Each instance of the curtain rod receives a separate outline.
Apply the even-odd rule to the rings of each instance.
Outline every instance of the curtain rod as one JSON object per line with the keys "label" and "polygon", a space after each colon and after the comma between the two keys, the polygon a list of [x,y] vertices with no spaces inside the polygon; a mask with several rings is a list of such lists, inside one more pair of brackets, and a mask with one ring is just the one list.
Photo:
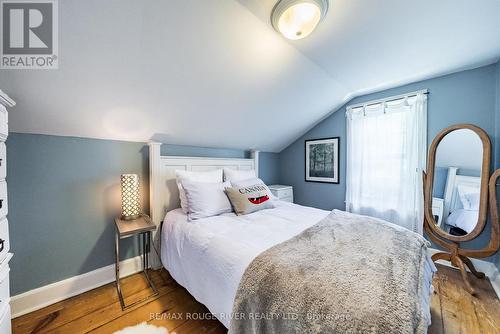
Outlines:
{"label": "curtain rod", "polygon": [[428,89],[425,89],[421,90],[403,94],[375,100],[368,101],[363,103],[356,104],[347,106],[346,111],[351,110],[349,109],[354,109],[371,106],[387,102],[391,102],[399,100],[405,98],[414,97],[418,95],[419,93],[427,95],[429,93]]}

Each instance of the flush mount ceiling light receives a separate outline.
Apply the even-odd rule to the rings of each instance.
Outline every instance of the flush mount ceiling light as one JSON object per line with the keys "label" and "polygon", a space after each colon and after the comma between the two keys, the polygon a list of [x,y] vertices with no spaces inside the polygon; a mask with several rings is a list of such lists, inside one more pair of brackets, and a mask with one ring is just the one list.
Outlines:
{"label": "flush mount ceiling light", "polygon": [[288,39],[295,40],[301,39],[307,36],[315,29],[318,24],[325,16],[328,10],[328,0],[280,0],[273,9],[271,16],[271,21],[274,28]]}

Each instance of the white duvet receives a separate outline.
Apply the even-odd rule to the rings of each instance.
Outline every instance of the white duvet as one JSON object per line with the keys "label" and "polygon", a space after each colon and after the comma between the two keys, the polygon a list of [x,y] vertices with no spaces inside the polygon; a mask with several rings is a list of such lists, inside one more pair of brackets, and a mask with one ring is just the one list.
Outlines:
{"label": "white duvet", "polygon": [[[265,210],[242,216],[237,216],[233,213],[188,222],[185,214],[179,209],[168,212],[164,220],[162,232],[161,255],[162,263],[176,281],[190,292],[198,301],[202,303],[227,327],[229,326],[233,303],[238,286],[246,268],[255,257],[272,246],[287,240],[315,224],[328,215],[329,211],[306,207],[280,201],[276,201],[276,208]],[[430,287],[429,282],[428,291],[424,293],[424,304],[428,306]],[[425,279],[430,282],[432,274],[430,262]]]}
{"label": "white duvet", "polygon": [[446,224],[460,228],[466,232],[469,233],[474,229],[477,223],[478,219],[478,210],[473,210],[457,209],[452,212],[446,219]]}

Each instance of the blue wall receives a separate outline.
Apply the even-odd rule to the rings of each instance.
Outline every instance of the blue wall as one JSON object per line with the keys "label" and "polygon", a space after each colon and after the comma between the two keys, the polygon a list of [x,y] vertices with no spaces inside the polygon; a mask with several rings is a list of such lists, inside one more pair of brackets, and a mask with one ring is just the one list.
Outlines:
{"label": "blue wall", "polygon": [[[148,147],[143,143],[10,133],[7,144],[9,213],[11,248],[14,255],[11,264],[11,294],[14,295],[99,268],[114,263],[114,219],[120,212],[119,176],[123,173],[136,173],[140,175],[144,211],[149,213],[148,192],[149,164]],[[162,154],[175,155],[223,157],[245,157],[247,152],[240,150],[216,149],[173,145],[162,145]],[[278,166],[277,154],[262,152],[259,166],[262,178],[269,183],[276,182]],[[130,238],[122,241],[122,259],[137,255],[137,243]]]}
{"label": "blue wall", "polygon": [[[495,114],[499,114],[498,109],[495,113],[496,94],[498,94],[496,82],[500,71],[495,64],[487,66],[418,82],[355,98],[350,101],[298,139],[280,153],[280,183],[287,184],[294,186],[294,196],[297,203],[329,210],[335,208],[344,209],[345,189],[346,124],[345,113],[347,104],[354,104],[428,88],[430,93],[428,100],[428,142],[430,143],[437,133],[447,126],[458,123],[473,123],[484,129],[490,136],[493,143],[498,130],[495,133]],[[304,181],[305,168],[304,153],[304,140],[327,137],[340,136],[340,184],[309,183]],[[484,245],[489,238],[489,226],[486,226],[487,231],[470,246]]]}
{"label": "blue wall", "polygon": [[435,170],[433,189],[433,197],[442,198],[444,198],[444,196],[446,185],[448,170],[447,168],[440,167],[436,167]]}
{"label": "blue wall", "polygon": [[[11,294],[13,295],[101,267],[111,264],[114,260],[114,233],[113,218],[120,213],[119,175],[123,173],[136,173],[140,175],[144,208],[148,211],[148,156],[143,143],[122,142],[39,135],[31,135],[10,133],[7,143],[8,171],[9,221],[11,244],[11,249],[14,254],[11,264]],[[128,239],[123,248],[124,257],[129,257],[135,254],[136,245]]]}
{"label": "blue wall", "polygon": [[[320,123],[307,133],[281,152],[279,157],[280,175],[280,183],[294,186],[294,201],[298,204],[315,207],[328,210],[335,208],[344,209],[345,194],[346,138],[346,129],[345,116],[343,112],[344,106],[338,111]],[[340,148],[339,157],[340,161],[339,180],[339,184],[332,184],[305,182],[305,145],[304,141],[307,139],[326,138],[324,137],[340,137]]]}
{"label": "blue wall", "polygon": [[205,157],[232,158],[248,158],[249,154],[245,150],[229,149],[221,149],[179,145],[163,144],[161,147],[161,155],[180,156]]}
{"label": "blue wall", "polygon": [[259,156],[259,177],[267,184],[275,184],[279,183],[280,176],[279,173],[279,154],[277,153],[265,152],[261,152]]}

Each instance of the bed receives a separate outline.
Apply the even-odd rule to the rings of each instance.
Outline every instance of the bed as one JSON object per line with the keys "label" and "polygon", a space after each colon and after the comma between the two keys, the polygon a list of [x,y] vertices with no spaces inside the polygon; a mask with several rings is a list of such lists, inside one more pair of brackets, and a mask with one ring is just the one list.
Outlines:
{"label": "bed", "polygon": [[481,179],[480,177],[472,176],[458,175],[459,169],[455,167],[448,167],[447,179],[445,188],[444,199],[444,215],[442,219],[447,226],[456,227],[462,230],[466,233],[470,233],[475,227],[478,221],[479,208],[465,208],[460,197],[460,188],[476,189],[478,198],[479,198]]}
{"label": "bed", "polygon": [[245,216],[237,216],[233,213],[204,219],[194,224],[188,223],[186,215],[178,208],[166,214],[162,231],[162,245],[161,256],[162,263],[176,281],[183,286],[199,301],[208,307],[223,324],[228,327],[234,299],[240,281],[246,268],[255,257],[267,249],[296,235],[328,215],[329,212],[280,201],[275,209],[261,211]]}
{"label": "bed", "polygon": [[[178,194],[175,184],[174,170],[178,169],[189,170],[207,170],[229,166],[236,169],[255,169],[258,174],[258,152],[252,152],[252,159],[226,159],[177,157],[160,156],[160,144],[152,143],[150,147],[150,163],[151,211],[153,221],[157,224],[163,221],[162,235],[156,235],[156,240],[161,239],[161,260],[157,259],[158,263],[166,268],[174,279],[189,291],[192,296],[202,303],[229,329],[233,315],[235,298],[239,292],[238,288],[249,266],[260,254],[301,234],[332,214],[327,211],[280,201],[275,202],[276,208],[256,212],[249,215],[240,216],[230,213],[198,220],[196,223],[188,222],[187,216],[179,209]],[[423,289],[418,292],[425,324],[430,324],[429,302],[432,276],[435,269],[429,257],[425,256],[425,263],[421,277]]]}

